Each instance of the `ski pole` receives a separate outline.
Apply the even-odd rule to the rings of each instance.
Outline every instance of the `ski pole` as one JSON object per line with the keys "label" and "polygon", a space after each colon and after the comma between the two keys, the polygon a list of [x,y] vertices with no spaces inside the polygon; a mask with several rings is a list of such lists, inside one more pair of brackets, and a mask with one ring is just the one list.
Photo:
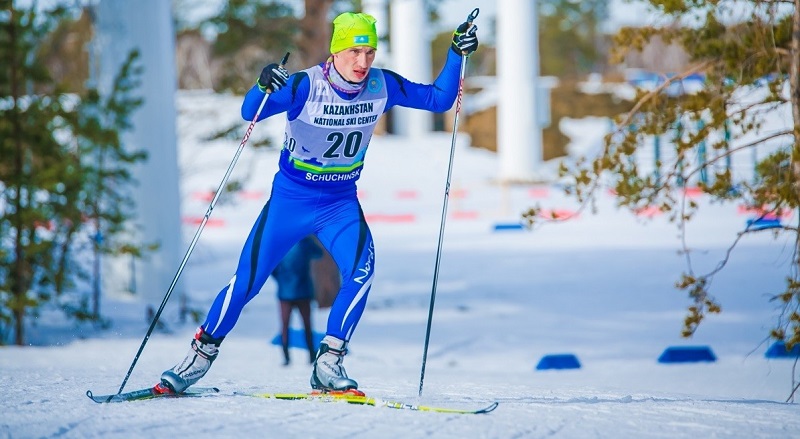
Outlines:
{"label": "ski pole", "polygon": [[[190,256],[194,249],[205,226],[208,221],[213,210],[246,144],[271,91],[268,89],[246,131],[234,156],[208,207],[203,219],[198,228],[161,303],[139,348],[125,376],[117,393],[121,394],[148,340],[157,324],[158,320],[168,301]],[[287,62],[290,54],[288,51],[280,62],[282,68]]]}
{"label": "ski pole", "polygon": [[[455,151],[455,145],[463,92],[463,84],[465,76],[467,59],[467,54],[462,51],[462,60],[460,72],[458,91],[451,143],[449,160],[440,226],[432,287],[424,347],[418,396],[422,397],[423,385],[428,349],[430,338],[436,291],[437,287],[443,240],[444,231],[446,220],[452,171]],[[466,20],[468,24],[467,29],[471,28],[473,22],[477,17],[479,13],[479,9],[475,8],[468,16]]]}

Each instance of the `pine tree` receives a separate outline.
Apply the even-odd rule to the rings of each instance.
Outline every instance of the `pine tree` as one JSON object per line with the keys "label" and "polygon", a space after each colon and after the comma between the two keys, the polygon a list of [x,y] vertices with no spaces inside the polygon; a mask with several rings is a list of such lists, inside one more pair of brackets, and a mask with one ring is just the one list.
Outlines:
{"label": "pine tree", "polygon": [[221,77],[215,88],[219,90],[232,90],[238,93],[244,93],[253,85],[262,67],[272,60],[280,60],[285,52],[294,50],[293,38],[297,30],[297,20],[294,16],[292,8],[282,3],[271,1],[266,2],[258,0],[228,0],[219,15],[210,18],[203,25],[213,27],[218,33],[216,39],[212,45],[212,51],[216,59],[221,60],[223,65]]}
{"label": "pine tree", "polygon": [[[226,0],[218,14],[207,19],[196,25],[192,24],[182,16],[182,11],[194,7],[194,0],[173,0],[173,7],[180,32],[188,34],[200,33],[214,36],[211,45],[211,60],[208,64],[214,89],[218,91],[232,91],[242,94],[252,87],[262,67],[271,62],[278,62],[287,51],[292,53],[287,68],[291,71],[323,62],[329,55],[329,45],[332,28],[331,15],[341,12],[360,10],[359,0],[303,0],[304,16],[298,17],[296,13],[297,2],[284,2],[272,0]],[[441,0],[428,0],[432,3],[437,3]]]}
{"label": "pine tree", "polygon": [[129,254],[135,257],[141,257],[146,249],[143,245],[124,240],[126,223],[133,214],[134,201],[127,189],[134,183],[129,171],[131,166],[147,158],[146,153],[138,150],[130,150],[122,142],[121,133],[132,128],[131,121],[132,114],[142,105],[143,100],[135,95],[142,69],[138,63],[139,51],[132,50],[113,81],[112,88],[108,96],[101,96],[97,89],[90,86],[84,94],[72,128],[80,161],[82,181],[79,206],[85,219],[91,224],[93,263],[93,286],[90,315],[92,319],[100,319],[100,260],[103,254]]}
{"label": "pine tree", "polygon": [[35,313],[42,304],[51,300],[54,283],[58,281],[53,265],[53,258],[61,242],[63,230],[59,225],[80,220],[69,211],[75,174],[74,163],[58,138],[69,116],[57,85],[52,83],[46,70],[35,58],[36,44],[64,14],[64,9],[53,10],[46,14],[38,14],[34,9],[22,10],[14,8],[11,1],[6,1],[0,19],[0,91],[4,103],[0,109],[0,176],[2,194],[0,220],[0,319],[14,334],[14,343],[21,345],[24,341],[24,319],[29,312]]}
{"label": "pine tree", "polygon": [[[25,320],[37,316],[45,304],[52,304],[77,321],[100,321],[99,304],[91,311],[85,283],[90,277],[83,261],[86,253],[101,244],[93,240],[89,220],[105,227],[106,242],[110,243],[125,219],[125,210],[121,206],[131,206],[123,191],[131,178],[125,167],[144,158],[140,153],[124,151],[120,146],[119,131],[130,128],[128,119],[141,101],[130,96],[136,85],[135,52],[131,55],[117,79],[114,91],[110,97],[101,100],[95,89],[87,89],[83,96],[68,93],[63,83],[54,79],[44,62],[42,46],[59,23],[71,18],[71,11],[61,7],[39,12],[36,7],[16,8],[11,1],[2,1],[0,13],[0,161],[0,344],[13,332],[15,344],[24,345]],[[117,243],[115,248],[106,243],[100,251],[127,251],[138,255],[143,249],[126,243]]]}
{"label": "pine tree", "polygon": [[607,16],[607,0],[582,1],[558,0],[539,1],[538,9],[539,15],[539,54],[541,74],[545,76],[552,75],[561,78],[577,78],[601,70],[606,42],[601,35],[600,24]]}

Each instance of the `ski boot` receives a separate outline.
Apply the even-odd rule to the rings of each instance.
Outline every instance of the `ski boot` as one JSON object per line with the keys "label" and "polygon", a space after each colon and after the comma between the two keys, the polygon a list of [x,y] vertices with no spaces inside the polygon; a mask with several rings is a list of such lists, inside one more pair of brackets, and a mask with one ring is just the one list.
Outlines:
{"label": "ski boot", "polygon": [[167,388],[176,393],[181,393],[189,387],[201,379],[208,371],[211,365],[218,355],[218,350],[223,338],[216,339],[206,333],[201,326],[197,331],[194,338],[191,343],[191,348],[183,361],[172,368],[162,373],[161,378],[161,386]]}
{"label": "ski boot", "polygon": [[363,393],[357,390],[358,386],[356,382],[348,377],[342,363],[344,355],[347,353],[347,342],[326,334],[321,342],[313,367],[310,383],[311,387],[316,391],[323,393],[350,393],[363,395]]}

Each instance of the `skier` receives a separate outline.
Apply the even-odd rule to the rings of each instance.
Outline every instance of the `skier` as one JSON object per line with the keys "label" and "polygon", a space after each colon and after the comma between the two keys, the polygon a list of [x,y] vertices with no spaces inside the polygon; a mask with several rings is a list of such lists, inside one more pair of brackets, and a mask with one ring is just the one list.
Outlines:
{"label": "skier", "polygon": [[271,195],[246,240],[233,278],[217,295],[203,324],[198,328],[186,358],[161,375],[161,385],[179,394],[204,376],[217,356],[220,344],[234,326],[245,304],[257,294],[274,268],[292,246],[306,235],[314,234],[332,256],[341,273],[342,284],[329,314],[326,333],[317,352],[310,379],[311,387],[322,392],[343,391],[359,394],[357,382],[347,376],[343,363],[349,341],[364,310],[375,269],[375,251],[371,233],[356,195],[356,184],[363,166],[366,151],[379,117],[395,105],[441,113],[451,108],[458,94],[462,55],[472,54],[478,47],[477,26],[464,22],[454,32],[443,69],[432,84],[413,83],[393,71],[372,67],[378,45],[375,18],[367,14],[347,12],[334,18],[329,58],[324,62],[290,76],[283,66],[271,64],[264,67],[257,82],[245,96],[241,111],[244,120],[252,120],[267,92],[271,92],[258,120],[285,112],[287,119],[278,172],[274,176]]}
{"label": "skier", "polygon": [[313,341],[313,335],[311,319],[311,303],[314,298],[314,285],[311,275],[311,260],[321,258],[323,253],[313,237],[309,235],[292,247],[272,272],[272,276],[277,282],[277,295],[280,306],[281,328],[281,342],[284,358],[284,365],[290,365],[289,344],[289,329],[292,310],[296,308],[302,318],[306,343],[312,365],[315,358],[316,352]]}

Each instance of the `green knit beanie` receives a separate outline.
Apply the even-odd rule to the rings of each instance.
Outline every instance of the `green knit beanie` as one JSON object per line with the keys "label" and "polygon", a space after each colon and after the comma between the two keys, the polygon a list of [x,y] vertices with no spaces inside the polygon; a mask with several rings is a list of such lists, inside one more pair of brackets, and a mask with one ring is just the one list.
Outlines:
{"label": "green knit beanie", "polygon": [[336,17],[333,22],[334,27],[330,47],[331,53],[336,53],[349,48],[359,46],[368,46],[377,49],[378,39],[375,25],[376,20],[373,16],[362,13],[355,13],[347,12]]}

